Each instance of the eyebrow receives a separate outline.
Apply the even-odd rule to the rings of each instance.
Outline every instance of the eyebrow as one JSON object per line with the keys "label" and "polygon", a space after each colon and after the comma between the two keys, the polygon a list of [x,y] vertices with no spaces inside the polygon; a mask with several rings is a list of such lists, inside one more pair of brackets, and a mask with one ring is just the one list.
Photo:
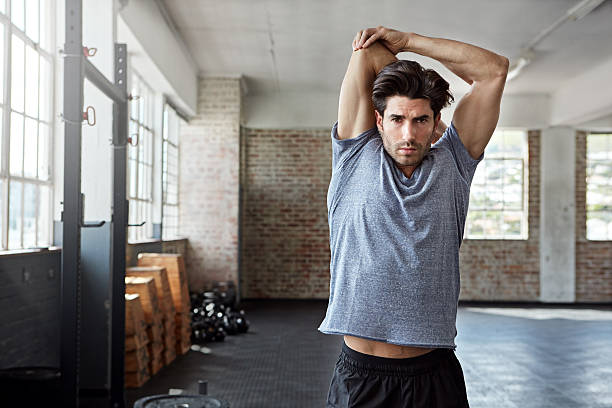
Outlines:
{"label": "eyebrow", "polygon": [[[427,114],[416,117],[412,119],[417,121],[423,119],[427,119],[431,116]],[[390,117],[392,119],[396,119],[394,118],[401,119],[405,119],[405,116],[403,115],[395,114],[391,114]]]}

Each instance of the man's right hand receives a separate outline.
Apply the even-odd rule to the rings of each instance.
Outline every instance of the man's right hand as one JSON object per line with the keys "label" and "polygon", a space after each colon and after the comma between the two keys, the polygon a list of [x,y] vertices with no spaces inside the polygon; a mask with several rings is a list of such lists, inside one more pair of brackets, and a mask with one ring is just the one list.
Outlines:
{"label": "man's right hand", "polygon": [[369,28],[359,31],[354,38],[353,43],[353,50],[355,51],[362,48],[366,48],[378,40],[395,55],[400,52],[408,50],[409,42],[409,34],[381,26],[374,28]]}

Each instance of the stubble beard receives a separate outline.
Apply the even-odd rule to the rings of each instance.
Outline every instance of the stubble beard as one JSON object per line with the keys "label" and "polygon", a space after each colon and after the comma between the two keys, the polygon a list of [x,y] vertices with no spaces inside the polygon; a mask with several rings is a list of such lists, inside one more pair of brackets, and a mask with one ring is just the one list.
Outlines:
{"label": "stubble beard", "polygon": [[[383,146],[389,155],[391,156],[395,163],[400,169],[408,167],[416,167],[422,162],[426,154],[429,152],[431,143],[425,146],[416,143],[408,144],[405,142],[399,142],[389,148],[385,142],[387,139],[385,136],[384,131],[380,131],[383,142]],[[401,155],[397,153],[399,148],[415,148],[418,155],[413,159]],[[431,133],[429,141],[433,140],[435,129]]]}

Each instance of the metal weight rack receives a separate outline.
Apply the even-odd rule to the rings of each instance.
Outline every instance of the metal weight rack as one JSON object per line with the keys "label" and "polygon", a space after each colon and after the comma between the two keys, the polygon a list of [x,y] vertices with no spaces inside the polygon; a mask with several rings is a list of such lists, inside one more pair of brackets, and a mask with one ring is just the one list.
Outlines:
{"label": "metal weight rack", "polygon": [[[82,43],[82,0],[66,0],[66,39],[64,47],[64,98],[63,113],[65,129],[64,152],[64,192],[62,218],[61,332],[60,364],[62,383],[62,408],[85,406],[81,399],[83,374],[98,373],[97,367],[101,367],[103,372],[100,378],[89,379],[87,387],[98,392],[97,398],[105,403],[96,405],[124,408],[125,291],[126,235],[128,215],[128,204],[126,198],[126,182],[128,115],[127,74],[127,48],[125,44],[115,44],[114,82],[109,81],[87,58],[91,55]],[[110,225],[104,221],[88,224],[84,223],[83,198],[81,191],[81,152],[82,122],[89,119],[89,109],[84,113],[84,79],[89,81],[113,101],[112,168],[112,215]],[[99,322],[95,333],[83,329],[83,323]],[[96,339],[95,353],[91,353],[92,339]]]}

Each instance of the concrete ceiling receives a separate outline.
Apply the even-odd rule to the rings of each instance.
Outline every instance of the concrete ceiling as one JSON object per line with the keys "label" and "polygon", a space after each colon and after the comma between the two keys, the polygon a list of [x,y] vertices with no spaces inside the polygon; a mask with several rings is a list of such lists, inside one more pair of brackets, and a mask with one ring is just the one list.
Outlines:
{"label": "concrete ceiling", "polygon": [[[351,51],[351,42],[354,35],[361,28],[381,25],[431,36],[455,39],[475,44],[514,59],[520,54],[521,48],[578,3],[578,0],[434,0],[418,2],[399,1],[329,0],[292,1],[282,0],[228,0],[222,1],[196,0],[164,0],[167,11],[185,42],[202,75],[217,75],[240,74],[244,76],[250,94],[317,92],[338,93]],[[583,71],[612,58],[612,1],[608,0],[582,19],[567,22],[536,46],[536,59],[514,80],[507,84],[506,94],[550,93]],[[439,70],[449,81],[454,92],[463,94],[468,87],[436,62],[414,54],[400,54],[399,58],[412,59]]]}

